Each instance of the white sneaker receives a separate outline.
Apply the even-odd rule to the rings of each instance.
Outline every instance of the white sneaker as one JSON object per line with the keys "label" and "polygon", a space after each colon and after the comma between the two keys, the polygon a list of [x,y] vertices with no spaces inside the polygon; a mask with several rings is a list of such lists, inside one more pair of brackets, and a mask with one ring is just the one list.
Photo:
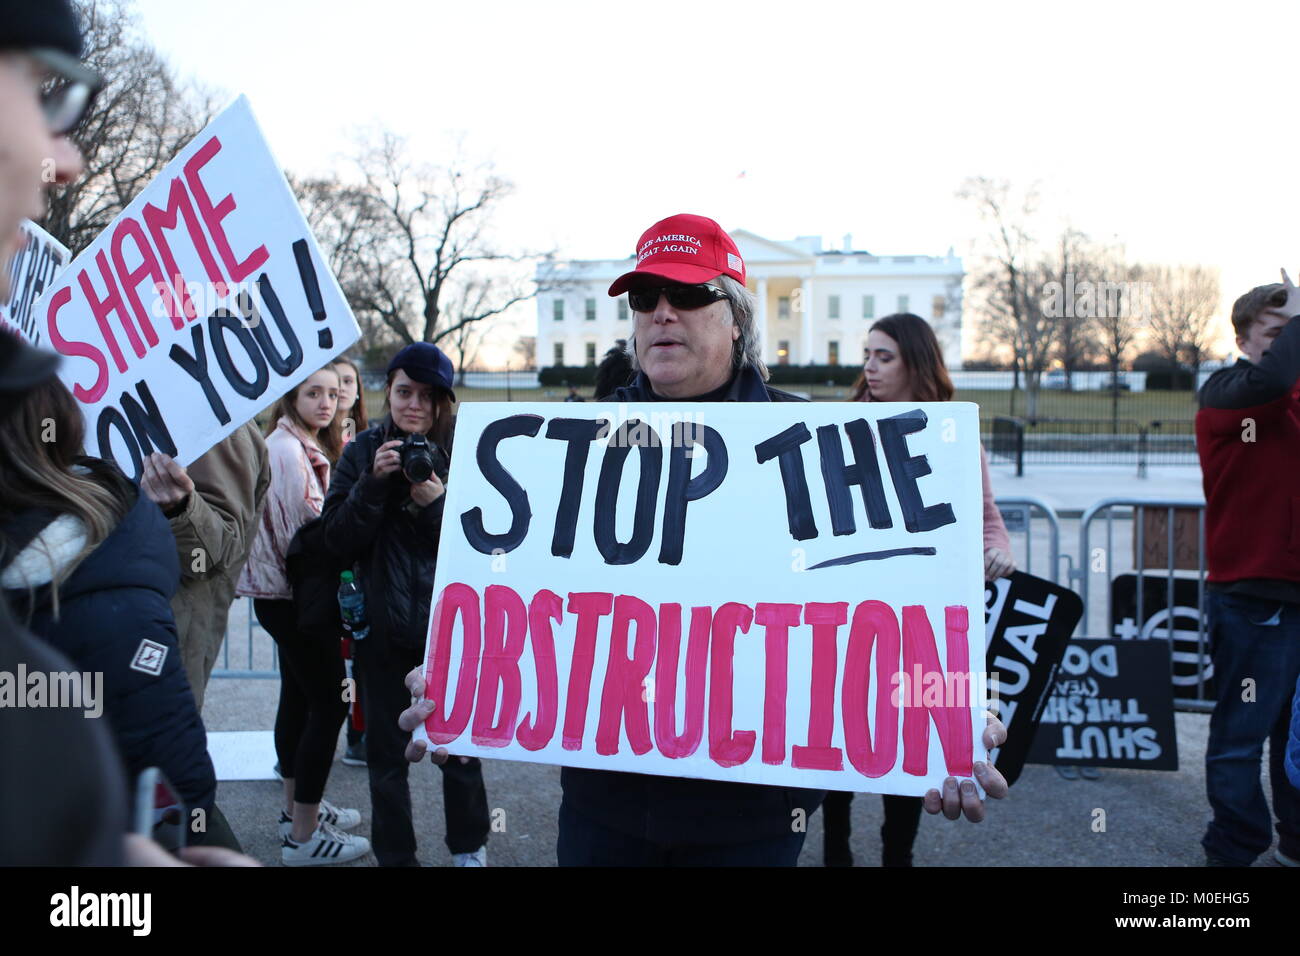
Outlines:
{"label": "white sneaker", "polygon": [[[358,810],[350,808],[339,808],[322,799],[318,813],[318,824],[325,823],[340,830],[351,830],[360,824],[361,816]],[[280,813],[279,823],[280,833],[282,838],[290,836],[292,826],[292,818],[282,809]]]}
{"label": "white sneaker", "polygon": [[282,863],[287,866],[302,866],[323,865],[349,862],[369,853],[371,848],[368,840],[362,836],[341,832],[327,823],[321,823],[309,839],[302,843],[295,843],[290,836],[284,837],[282,845]]}
{"label": "white sneaker", "polygon": [[453,865],[456,867],[486,867],[486,847],[485,845],[470,853],[453,854]]}

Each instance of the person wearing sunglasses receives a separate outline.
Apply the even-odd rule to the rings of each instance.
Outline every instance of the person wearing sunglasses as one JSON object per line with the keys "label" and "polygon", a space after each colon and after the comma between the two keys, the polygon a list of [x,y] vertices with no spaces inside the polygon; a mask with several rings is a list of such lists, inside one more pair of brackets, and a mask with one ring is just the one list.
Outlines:
{"label": "person wearing sunglasses", "polygon": [[[788,402],[803,399],[770,386],[755,320],[756,298],[745,288],[745,265],[736,244],[714,220],[694,215],[676,215],[650,226],[638,243],[636,268],[617,279],[608,290],[611,297],[627,292],[634,321],[628,352],[638,376],[603,399],[624,402],[665,400],[690,401]],[[562,790],[557,851],[559,865],[651,865],[794,866],[806,836],[791,826],[797,809],[810,816],[822,802],[825,791],[564,767],[561,773]],[[933,789],[924,799],[927,811],[979,821],[985,810],[972,783],[949,779],[943,793]],[[998,772],[987,765],[980,779],[990,797],[1004,797],[1008,785]],[[985,731],[984,742],[990,750],[1005,741],[1005,728],[994,720]]]}
{"label": "person wearing sunglasses", "polygon": [[45,189],[73,181],[82,171],[81,154],[67,136],[82,121],[102,84],[100,77],[80,63],[81,39],[74,13],[66,0],[0,0],[0,142],[5,146],[0,152],[0,303],[9,299],[9,262],[23,240],[20,226],[24,218],[41,219],[46,211]]}

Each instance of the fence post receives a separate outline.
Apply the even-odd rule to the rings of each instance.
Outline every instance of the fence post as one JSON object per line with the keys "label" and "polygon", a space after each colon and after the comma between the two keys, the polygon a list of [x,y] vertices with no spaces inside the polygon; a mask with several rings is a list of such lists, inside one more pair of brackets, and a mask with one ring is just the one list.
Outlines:
{"label": "fence post", "polygon": [[1147,478],[1147,430],[1145,426],[1139,426],[1138,441],[1138,468],[1137,477],[1142,478]]}
{"label": "fence post", "polygon": [[1023,477],[1024,473],[1025,424],[1023,420],[1016,420],[1016,473],[1017,477]]}

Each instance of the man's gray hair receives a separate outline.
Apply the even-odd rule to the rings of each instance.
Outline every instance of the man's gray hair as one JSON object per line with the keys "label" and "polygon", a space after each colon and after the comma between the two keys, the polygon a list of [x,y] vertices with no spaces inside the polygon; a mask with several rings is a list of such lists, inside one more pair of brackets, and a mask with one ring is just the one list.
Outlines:
{"label": "man's gray hair", "polygon": [[[743,285],[731,277],[723,274],[707,283],[727,292],[732,321],[740,328],[740,335],[733,345],[733,369],[740,369],[746,366],[752,367],[765,382],[770,376],[762,357],[762,345],[755,320],[757,297]],[[633,370],[639,372],[640,368],[636,353],[636,341],[634,332],[627,340],[626,348]]]}

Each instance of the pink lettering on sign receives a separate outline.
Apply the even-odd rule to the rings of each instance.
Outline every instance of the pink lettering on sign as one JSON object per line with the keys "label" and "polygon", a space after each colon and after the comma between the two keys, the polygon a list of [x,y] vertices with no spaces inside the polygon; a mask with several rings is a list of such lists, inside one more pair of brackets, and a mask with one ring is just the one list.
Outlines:
{"label": "pink lettering on sign", "polygon": [[[674,760],[697,754],[707,725],[709,759],[723,768],[739,767],[756,758],[757,731],[735,728],[736,644],[756,622],[764,629],[762,687],[745,686],[746,701],[762,700],[763,720],[760,762],[875,779],[897,769],[901,741],[903,773],[926,776],[931,724],[937,733],[947,775],[971,776],[974,701],[949,699],[902,706],[896,693],[900,672],[969,674],[968,608],[954,605],[944,609],[945,665],[941,667],[933,629],[924,607],[910,604],[898,612],[883,600],[859,601],[849,616],[849,602],[749,605],[731,602],[716,608],[692,607],[684,663],[682,657],[683,607],[671,602],[654,607],[638,597],[607,592],[570,592],[566,604],[553,590],[539,590],[529,602],[506,585],[491,585],[481,597],[468,584],[454,583],[445,587],[434,608],[425,693],[438,704],[425,726],[434,745],[450,745],[468,729],[474,745],[497,748],[515,741],[532,752],[551,745],[562,712],[561,748],[583,751],[589,701],[599,698],[592,753],[608,758],[619,754],[625,739],[635,757],[654,752]],[[807,689],[807,743],[788,746],[790,629],[810,627],[797,638],[810,643],[811,674]],[[555,626],[570,621],[573,635],[565,697],[561,700]],[[521,661],[530,646],[535,680],[534,711],[519,718],[525,689]],[[607,661],[599,688],[592,686],[598,647]],[[454,694],[447,693],[454,650],[460,659]],[[840,631],[848,623],[842,676],[838,674]],[[836,719],[843,722],[843,748],[833,745]],[[679,728],[680,697],[685,701],[684,727]]]}

